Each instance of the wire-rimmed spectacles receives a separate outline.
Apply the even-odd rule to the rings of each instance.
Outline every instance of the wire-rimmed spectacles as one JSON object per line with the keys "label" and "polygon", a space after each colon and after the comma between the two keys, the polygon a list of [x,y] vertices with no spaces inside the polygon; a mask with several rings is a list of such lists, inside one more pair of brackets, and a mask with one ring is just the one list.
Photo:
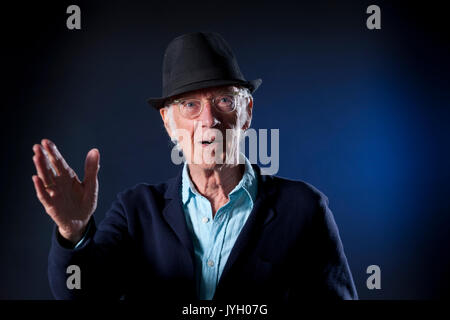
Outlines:
{"label": "wire-rimmed spectacles", "polygon": [[186,97],[174,100],[167,105],[177,104],[182,116],[189,119],[193,119],[200,115],[204,107],[204,100],[210,100],[213,107],[220,112],[224,113],[228,113],[232,112],[236,109],[238,92],[223,92],[225,93],[220,93],[213,97],[208,99],[202,99]]}

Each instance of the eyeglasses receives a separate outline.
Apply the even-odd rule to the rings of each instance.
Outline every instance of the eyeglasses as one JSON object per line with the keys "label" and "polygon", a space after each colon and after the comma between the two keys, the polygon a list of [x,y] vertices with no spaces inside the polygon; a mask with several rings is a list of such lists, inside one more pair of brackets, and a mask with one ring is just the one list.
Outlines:
{"label": "eyeglasses", "polygon": [[[182,116],[189,119],[193,119],[200,115],[204,107],[204,100],[199,99],[186,97],[186,98],[177,99],[168,104],[169,105],[175,104],[178,105],[180,112]],[[224,113],[228,113],[232,112],[236,109],[237,99],[238,92],[228,92],[224,93],[221,93],[209,99],[204,99],[206,100],[210,100],[213,107],[220,112]]]}

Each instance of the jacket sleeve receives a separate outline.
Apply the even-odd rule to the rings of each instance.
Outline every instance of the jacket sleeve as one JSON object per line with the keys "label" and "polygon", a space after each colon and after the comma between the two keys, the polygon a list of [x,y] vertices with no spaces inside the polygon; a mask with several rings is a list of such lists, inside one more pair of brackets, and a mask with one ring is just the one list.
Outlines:
{"label": "jacket sleeve", "polygon": [[352,276],[340,237],[339,232],[332,213],[328,206],[328,198],[322,194],[320,200],[318,211],[313,220],[313,241],[316,245],[312,256],[315,261],[316,271],[319,279],[317,287],[319,296],[328,299],[342,299],[347,300],[358,299],[357,293]]}
{"label": "jacket sleeve", "polygon": [[358,299],[358,296],[340,237],[339,232],[332,213],[328,206],[328,199],[324,194],[320,193],[318,204],[314,213],[311,219],[311,224],[307,238],[306,247],[302,247],[302,252],[307,252],[307,255],[301,255],[305,258],[303,264],[307,264],[306,268],[301,270],[306,274],[301,274],[294,282],[289,297],[289,303],[295,303],[302,299],[321,300],[347,300]]}
{"label": "jacket sleeve", "polygon": [[[51,291],[56,299],[119,299],[124,293],[124,287],[127,265],[130,258],[128,247],[130,242],[125,211],[119,194],[101,224],[97,227],[93,216],[89,222],[88,228],[83,240],[75,247],[66,241],[58,232],[56,226],[54,227],[48,261],[48,274]],[[74,274],[68,267],[72,265],[79,266],[79,276],[81,287],[69,289],[67,283],[70,276]]]}

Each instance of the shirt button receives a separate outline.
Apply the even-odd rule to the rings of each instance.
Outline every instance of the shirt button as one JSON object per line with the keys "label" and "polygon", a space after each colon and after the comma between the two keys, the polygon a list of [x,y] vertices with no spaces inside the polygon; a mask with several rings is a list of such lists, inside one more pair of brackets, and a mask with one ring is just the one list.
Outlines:
{"label": "shirt button", "polygon": [[202,220],[203,223],[208,223],[209,222],[209,218],[207,217],[203,217]]}
{"label": "shirt button", "polygon": [[213,267],[214,266],[214,262],[212,260],[208,260],[207,264],[208,264],[209,267]]}

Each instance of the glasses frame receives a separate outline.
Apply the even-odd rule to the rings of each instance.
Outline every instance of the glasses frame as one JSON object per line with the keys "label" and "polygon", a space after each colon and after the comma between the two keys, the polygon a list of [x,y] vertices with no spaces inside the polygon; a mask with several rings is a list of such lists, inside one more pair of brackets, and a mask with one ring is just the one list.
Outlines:
{"label": "glasses frame", "polygon": [[[228,114],[235,111],[237,107],[237,97],[239,94],[239,92],[230,92],[226,91],[218,93],[213,97],[211,98],[202,99],[191,97],[185,97],[173,100],[165,106],[169,106],[175,104],[178,106],[181,115],[185,118],[190,119],[194,119],[199,116],[202,112],[204,108],[204,104],[205,106],[204,100],[209,100],[216,110],[221,113]],[[191,117],[186,117],[181,110],[181,102],[189,99],[193,100],[197,100],[200,101],[201,105],[200,111],[195,116]],[[234,97],[234,106],[233,110],[229,111],[224,111],[217,108],[214,100],[223,95],[229,95]]]}

